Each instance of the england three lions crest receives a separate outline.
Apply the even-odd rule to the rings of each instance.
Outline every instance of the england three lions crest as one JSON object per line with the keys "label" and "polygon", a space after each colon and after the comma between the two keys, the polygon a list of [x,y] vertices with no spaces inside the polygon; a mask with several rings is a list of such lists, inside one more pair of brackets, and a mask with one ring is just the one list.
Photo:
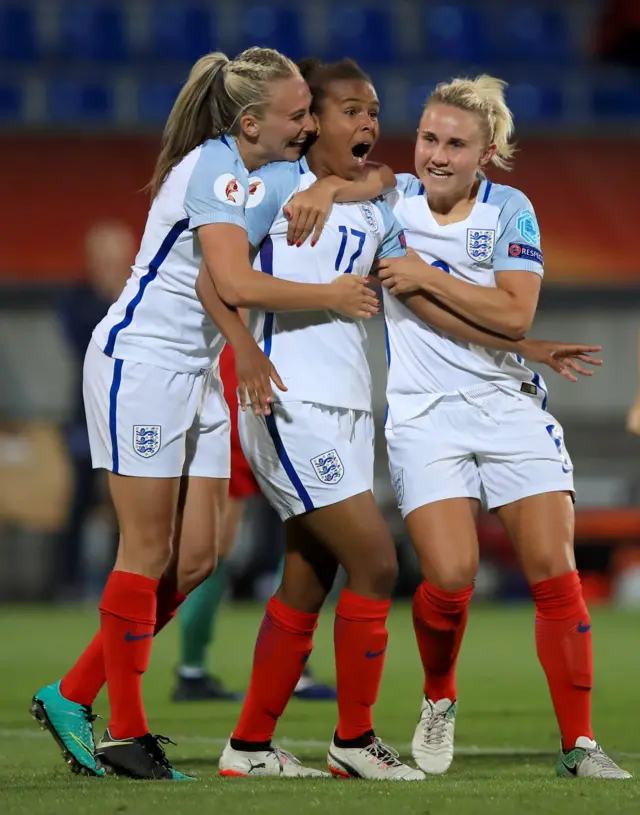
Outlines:
{"label": "england three lions crest", "polygon": [[358,206],[367,226],[376,238],[379,234],[379,227],[374,205],[367,203],[358,203]]}
{"label": "england three lions crest", "polygon": [[155,425],[133,425],[133,446],[136,453],[145,459],[153,456],[159,451],[161,444],[161,426]]}
{"label": "england three lions crest", "polygon": [[311,463],[320,481],[327,484],[336,484],[341,480],[344,474],[344,468],[340,458],[336,450],[333,449],[311,459]]}
{"label": "england three lions crest", "polygon": [[490,259],[494,251],[495,235],[495,230],[491,229],[467,229],[467,253],[475,262],[482,262]]}

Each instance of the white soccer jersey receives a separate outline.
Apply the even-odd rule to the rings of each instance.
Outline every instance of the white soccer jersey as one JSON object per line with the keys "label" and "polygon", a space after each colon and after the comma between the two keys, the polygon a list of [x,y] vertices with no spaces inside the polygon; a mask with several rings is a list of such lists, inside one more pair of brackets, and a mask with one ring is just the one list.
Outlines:
{"label": "white soccer jersey", "polygon": [[174,371],[195,373],[215,363],[224,345],[224,339],[204,310],[195,290],[196,279],[203,257],[195,228],[210,223],[230,223],[246,228],[245,211],[250,181],[234,139],[224,136],[206,142],[191,152],[172,170],[151,206],[140,249],[134,263],[133,271],[122,293],[92,334],[96,343],[110,357],[155,365]]}
{"label": "white soccer jersey", "polygon": [[[283,206],[293,194],[310,186],[316,179],[304,160],[295,164],[278,163],[264,168],[257,173],[262,187],[255,189],[251,200],[258,202],[246,211],[249,240],[259,251],[255,265],[265,273],[296,282],[330,284],[339,274],[348,273],[367,276],[376,258],[402,256],[405,252],[403,235],[388,206],[383,201],[333,205],[319,242],[313,248],[308,240],[301,248],[288,246],[286,237],[288,223],[282,212]],[[256,339],[274,364],[288,388],[286,392],[276,392],[278,401],[301,401],[356,410],[371,411],[371,379],[366,353],[367,336],[363,324],[329,311],[312,312],[255,312],[252,325]]]}
{"label": "white soccer jersey", "polygon": [[[443,226],[437,223],[428,206],[424,185],[412,175],[399,175],[397,189],[385,198],[405,232],[407,244],[425,261],[460,279],[475,285],[495,287],[495,271],[518,270],[543,275],[540,235],[532,205],[523,193],[516,189],[483,179],[472,211],[464,221]],[[539,374],[532,372],[517,355],[489,349],[455,339],[438,331],[419,319],[398,299],[384,291],[384,304],[389,368],[387,390],[389,411],[388,427],[406,421],[420,414],[441,395],[471,390],[492,383],[502,388],[520,389],[522,382],[532,383],[546,396],[546,387]]]}

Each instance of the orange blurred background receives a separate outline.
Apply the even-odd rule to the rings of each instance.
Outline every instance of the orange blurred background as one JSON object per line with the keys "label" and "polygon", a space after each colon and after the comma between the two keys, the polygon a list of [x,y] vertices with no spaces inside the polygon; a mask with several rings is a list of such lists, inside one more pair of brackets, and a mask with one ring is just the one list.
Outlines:
{"label": "orange blurred background", "polygon": [[[1,138],[3,170],[0,198],[3,226],[0,232],[0,281],[56,282],[75,279],[83,275],[83,238],[89,226],[101,217],[117,217],[126,221],[141,235],[148,209],[148,195],[143,189],[151,174],[158,147],[156,138],[28,136]],[[541,226],[547,281],[593,285],[631,284],[637,280],[638,246],[635,233],[628,228],[629,214],[638,211],[635,179],[640,176],[640,158],[636,141],[627,140],[528,140],[520,143],[513,173],[493,173],[493,180],[520,187],[533,202]],[[413,143],[399,138],[381,141],[374,158],[389,164],[398,172],[413,171]]]}

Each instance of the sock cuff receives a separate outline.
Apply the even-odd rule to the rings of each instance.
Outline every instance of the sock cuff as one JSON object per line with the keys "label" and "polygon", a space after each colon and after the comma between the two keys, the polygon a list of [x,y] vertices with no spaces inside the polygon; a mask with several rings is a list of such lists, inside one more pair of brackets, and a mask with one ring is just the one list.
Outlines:
{"label": "sock cuff", "polygon": [[442,613],[459,613],[465,610],[471,599],[474,588],[474,584],[455,591],[449,591],[438,587],[425,580],[420,585],[416,591],[415,599],[423,601],[436,610]]}
{"label": "sock cuff", "polygon": [[348,620],[358,622],[366,622],[374,620],[387,620],[391,605],[391,600],[376,600],[365,597],[355,593],[348,589],[343,589],[339,598],[336,609],[336,615]]}
{"label": "sock cuff", "polygon": [[274,595],[269,601],[266,608],[266,614],[281,628],[291,633],[298,634],[313,634],[317,626],[318,622],[319,614],[303,612],[293,609],[285,604]]}
{"label": "sock cuff", "polygon": [[547,618],[565,619],[573,615],[578,608],[584,614],[584,603],[580,578],[577,569],[562,575],[547,579],[531,585],[530,590],[539,615],[542,611]]}
{"label": "sock cuff", "polygon": [[109,576],[100,602],[99,611],[128,621],[151,625],[155,625],[156,617],[158,580],[141,575],[122,571],[113,571]]}

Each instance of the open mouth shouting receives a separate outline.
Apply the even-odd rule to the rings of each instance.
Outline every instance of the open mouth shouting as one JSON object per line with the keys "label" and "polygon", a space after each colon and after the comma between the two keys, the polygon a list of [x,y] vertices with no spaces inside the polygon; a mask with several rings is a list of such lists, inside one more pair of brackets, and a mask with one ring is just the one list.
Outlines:
{"label": "open mouth shouting", "polygon": [[367,155],[370,152],[372,145],[371,141],[362,141],[352,146],[352,151],[353,161],[357,167],[364,167]]}

